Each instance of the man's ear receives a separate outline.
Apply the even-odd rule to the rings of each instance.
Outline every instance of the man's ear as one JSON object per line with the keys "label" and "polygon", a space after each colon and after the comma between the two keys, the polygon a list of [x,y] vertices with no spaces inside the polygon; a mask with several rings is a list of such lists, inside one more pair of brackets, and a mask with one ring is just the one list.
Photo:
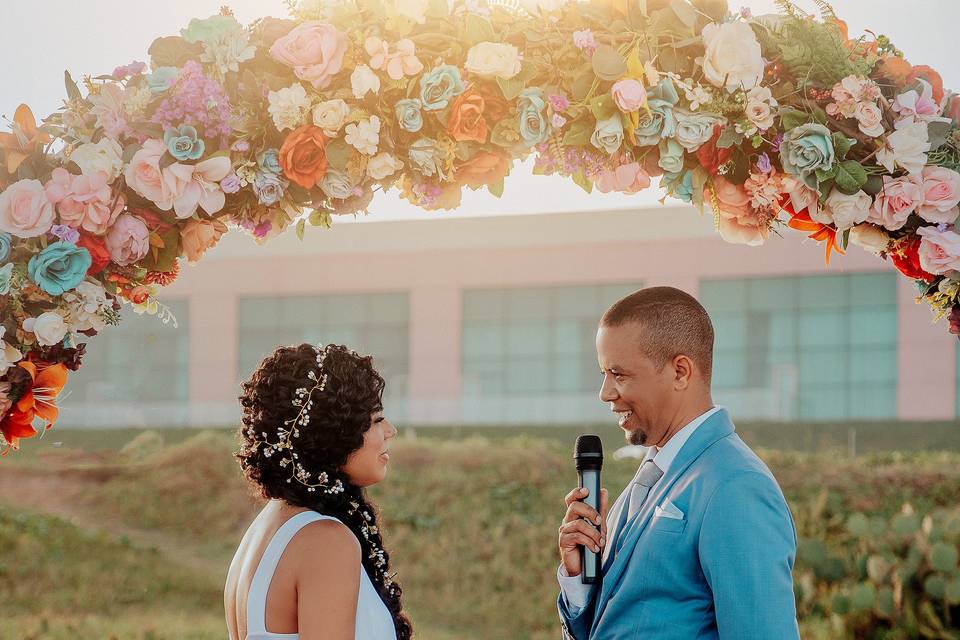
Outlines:
{"label": "man's ear", "polygon": [[674,371],[674,388],[677,390],[684,390],[688,388],[691,382],[694,372],[694,365],[691,359],[685,355],[681,354],[674,357],[671,363]]}

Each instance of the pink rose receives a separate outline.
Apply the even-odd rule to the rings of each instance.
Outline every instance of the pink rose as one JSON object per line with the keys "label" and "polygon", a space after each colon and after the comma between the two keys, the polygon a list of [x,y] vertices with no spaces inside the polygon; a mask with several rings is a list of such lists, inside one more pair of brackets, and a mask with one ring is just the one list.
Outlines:
{"label": "pink rose", "polygon": [[926,166],[921,173],[923,201],[917,211],[918,215],[928,222],[936,224],[943,223],[953,223],[960,215],[960,210],[957,205],[960,201],[960,173],[947,168],[936,166]]}
{"label": "pink rose", "polygon": [[135,263],[144,257],[149,249],[149,231],[143,220],[136,216],[126,213],[121,215],[110,229],[104,240],[112,261],[121,266],[127,266]]}
{"label": "pink rose", "polygon": [[960,271],[960,235],[954,230],[939,231],[936,227],[919,227],[916,234],[921,237],[919,249],[919,259],[921,267],[930,274],[944,274],[954,271]]}
{"label": "pink rose", "polygon": [[876,103],[872,102],[858,102],[855,108],[854,116],[858,122],[859,129],[865,134],[870,136],[877,137],[881,136],[885,131],[883,124],[883,113]]}
{"label": "pink rose", "polygon": [[[719,233],[726,242],[756,246],[763,244],[769,236],[769,222],[761,217],[750,205],[750,196],[742,186],[736,185],[718,176],[713,179],[713,185],[716,192],[716,198],[719,203],[719,210],[715,212],[719,218]],[[713,195],[708,185],[704,192],[704,202],[713,204]]]}
{"label": "pink rose", "polygon": [[216,245],[227,229],[224,223],[218,220],[198,220],[190,219],[181,230],[181,245],[183,253],[186,257],[189,264],[195,264],[199,261],[206,251]]}
{"label": "pink rose", "polygon": [[178,179],[175,173],[160,168],[161,159],[167,151],[167,146],[163,141],[156,139],[147,139],[141,149],[134,154],[125,172],[126,183],[138,194],[154,203],[159,209],[167,211],[172,208],[176,199],[181,196],[186,185],[183,181]]}
{"label": "pink rose", "polygon": [[274,59],[291,67],[298,78],[312,83],[315,88],[322,89],[329,85],[334,75],[340,71],[348,43],[348,38],[331,25],[317,21],[307,21],[297,26],[286,35],[277,40],[270,48],[270,53]]}
{"label": "pink rose", "polygon": [[594,181],[595,185],[601,193],[615,192],[634,193],[649,187],[650,183],[650,177],[637,161],[619,166],[614,169],[604,169]]}
{"label": "pink rose", "polygon": [[26,178],[13,184],[0,194],[0,230],[21,238],[29,238],[41,236],[49,231],[53,224],[55,215],[54,207],[40,181]]}
{"label": "pink rose", "polygon": [[116,199],[108,183],[109,176],[104,172],[96,171],[86,175],[74,176],[62,168],[56,168],[52,173],[52,177],[45,187],[48,197],[57,207],[60,217],[61,223],[74,228],[81,228],[95,235],[103,235],[115,221],[125,206],[125,201],[121,194]]}
{"label": "pink rose", "polygon": [[646,103],[647,93],[643,85],[638,81],[634,79],[622,79],[613,84],[611,91],[614,100],[620,110],[624,112],[630,112],[639,110]]}
{"label": "pink rose", "polygon": [[915,212],[924,200],[922,183],[920,176],[906,176],[899,178],[883,176],[883,188],[876,198],[867,221],[877,224],[892,231],[902,228],[911,214]]}

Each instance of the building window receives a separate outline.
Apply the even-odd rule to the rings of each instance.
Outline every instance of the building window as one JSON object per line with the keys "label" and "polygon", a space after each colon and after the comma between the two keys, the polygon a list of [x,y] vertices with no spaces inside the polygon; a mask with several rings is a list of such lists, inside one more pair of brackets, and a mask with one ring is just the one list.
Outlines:
{"label": "building window", "polygon": [[67,391],[61,403],[64,411],[63,424],[83,426],[158,426],[188,424],[189,378],[189,306],[186,300],[163,300],[176,317],[177,327],[172,323],[165,324],[155,316],[135,314],[127,304],[123,306],[120,325],[113,327],[109,326],[92,338],[78,337],[88,345],[80,371],[71,374]]}
{"label": "building window", "polygon": [[730,407],[740,417],[796,420],[896,418],[897,364],[897,314],[896,275],[867,273],[808,277],[707,280],[701,283],[700,296],[715,325],[716,335],[713,385],[717,401]]}
{"label": "building window", "polygon": [[595,348],[597,324],[604,311],[614,302],[640,288],[639,283],[602,285],[468,290],[463,293],[462,373],[465,422],[568,422],[609,417],[608,409],[597,398],[600,380]]}
{"label": "building window", "polygon": [[385,406],[393,418],[402,419],[405,415],[405,402],[409,364],[409,302],[407,293],[373,293],[286,297],[249,297],[239,299],[238,370],[241,380],[247,379],[263,359],[277,347],[305,342],[343,344],[361,354],[374,356],[374,365],[386,381],[384,397]]}

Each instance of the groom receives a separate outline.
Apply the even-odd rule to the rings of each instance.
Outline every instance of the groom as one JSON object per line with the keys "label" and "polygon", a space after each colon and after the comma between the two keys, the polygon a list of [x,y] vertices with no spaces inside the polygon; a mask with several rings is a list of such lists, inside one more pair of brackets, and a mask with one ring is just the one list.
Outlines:
{"label": "groom", "polygon": [[[725,640],[789,640],[799,638],[791,573],[796,551],[796,535],[791,515],[779,486],[764,463],[737,436],[727,410],[713,405],[710,388],[714,334],[708,314],[694,297],[671,287],[652,287],[635,292],[611,306],[601,319],[596,341],[603,381],[599,398],[611,405],[629,442],[650,447],[633,480],[607,514],[605,489],[601,497],[602,515],[582,502],[586,490],[576,489],[566,496],[567,509],[559,534],[561,592],[558,603],[565,638],[580,640],[685,640],[721,638]],[[578,544],[602,551],[604,577],[600,585],[582,585]]]}

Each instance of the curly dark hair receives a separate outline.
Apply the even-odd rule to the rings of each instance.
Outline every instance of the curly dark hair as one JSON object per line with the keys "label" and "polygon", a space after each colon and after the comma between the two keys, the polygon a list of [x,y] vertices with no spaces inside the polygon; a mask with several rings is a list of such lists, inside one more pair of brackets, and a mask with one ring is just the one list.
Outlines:
{"label": "curly dark hair", "polygon": [[[236,455],[246,477],[266,499],[276,499],[337,518],[353,531],[361,546],[363,566],[393,618],[398,640],[407,640],[413,636],[411,623],[403,611],[401,602],[402,588],[389,576],[389,555],[384,551],[374,505],[369,501],[363,488],[353,484],[341,470],[350,454],[363,446],[365,432],[371,427],[371,414],[382,410],[383,378],[373,367],[372,358],[358,355],[343,345],[328,345],[322,367],[328,379],[324,390],[313,392],[308,425],[301,427],[294,444],[298,462],[315,477],[324,471],[332,484],[340,479],[345,490],[341,493],[326,494],[322,491],[308,491],[308,487],[295,480],[291,482],[292,468],[280,465],[285,456],[269,452],[269,445],[278,442],[278,428],[290,429],[300,410],[293,402],[298,389],[312,387],[311,372],[318,380],[321,375],[317,362],[318,351],[312,345],[305,343],[297,346],[280,347],[264,359],[248,381],[241,384],[243,392],[239,398],[243,410],[242,425],[238,432],[241,446]],[[383,562],[377,563],[378,551],[382,551]]]}

